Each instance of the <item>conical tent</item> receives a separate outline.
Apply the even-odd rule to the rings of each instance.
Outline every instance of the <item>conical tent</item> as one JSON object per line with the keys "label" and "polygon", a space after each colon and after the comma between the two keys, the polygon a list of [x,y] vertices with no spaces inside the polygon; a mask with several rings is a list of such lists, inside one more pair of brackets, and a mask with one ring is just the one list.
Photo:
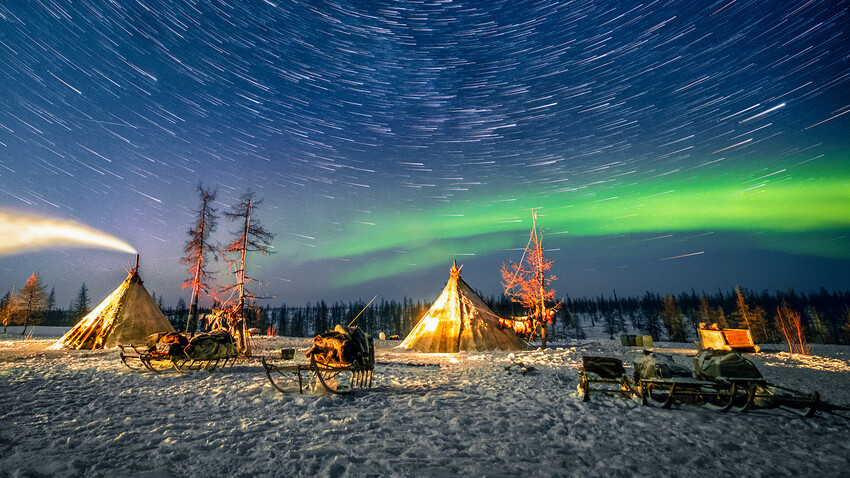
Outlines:
{"label": "conical tent", "polygon": [[474,350],[479,351],[499,349],[506,350],[524,350],[528,345],[511,330],[500,327],[499,318],[470,287],[460,277],[460,270],[454,262],[452,267],[449,281],[441,294],[399,347],[432,353],[451,353],[463,350]]}
{"label": "conical tent", "polygon": [[119,344],[130,344],[143,342],[147,336],[159,332],[174,332],[174,329],[143,285],[136,268],[129,273],[126,280],[57,342],[53,347],[60,348],[85,349],[96,349],[113,347]]}

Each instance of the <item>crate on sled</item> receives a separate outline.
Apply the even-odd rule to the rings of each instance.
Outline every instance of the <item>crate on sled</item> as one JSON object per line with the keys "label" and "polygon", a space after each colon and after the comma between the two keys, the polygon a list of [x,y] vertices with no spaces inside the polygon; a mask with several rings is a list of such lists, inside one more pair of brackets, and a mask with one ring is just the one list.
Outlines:
{"label": "crate on sled", "polygon": [[749,329],[742,329],[720,328],[713,326],[704,326],[699,328],[699,334],[700,338],[699,345],[701,349],[708,349],[755,353],[760,352],[760,347],[754,343]]}

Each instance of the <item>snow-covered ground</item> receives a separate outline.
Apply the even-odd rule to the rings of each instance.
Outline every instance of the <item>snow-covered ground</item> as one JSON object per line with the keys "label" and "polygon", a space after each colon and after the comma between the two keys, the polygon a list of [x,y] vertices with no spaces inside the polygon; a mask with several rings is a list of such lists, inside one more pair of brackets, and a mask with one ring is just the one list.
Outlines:
{"label": "snow-covered ground", "polygon": [[[119,361],[117,349],[101,351],[68,351],[47,349],[64,330],[40,328],[26,341],[16,327],[0,337],[0,476],[356,476],[810,476],[829,477],[850,475],[850,347],[815,345],[812,357],[797,357],[776,350],[750,356],[770,382],[806,391],[818,390],[826,403],[843,408],[805,419],[782,410],[758,410],[744,414],[683,405],[667,410],[616,397],[595,396],[585,404],[575,394],[582,354],[621,357],[629,367],[639,352],[607,339],[562,342],[545,351],[442,354],[420,354],[392,349],[398,342],[378,342],[374,388],[349,398],[321,393],[281,394],[269,384],[258,362],[242,362],[225,371],[153,374],[130,371]],[[310,339],[257,338],[258,353],[273,355],[282,347],[295,347],[301,359]],[[683,344],[658,343],[655,348],[676,354],[677,361],[688,364],[695,349]],[[504,369],[516,360],[536,368],[527,375]]]}

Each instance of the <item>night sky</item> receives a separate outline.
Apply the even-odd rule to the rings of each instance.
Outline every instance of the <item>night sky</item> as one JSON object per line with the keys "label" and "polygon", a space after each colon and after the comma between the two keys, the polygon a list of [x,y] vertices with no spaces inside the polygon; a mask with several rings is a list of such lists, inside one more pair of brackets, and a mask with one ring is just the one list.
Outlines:
{"label": "night sky", "polygon": [[[31,214],[75,221],[125,240],[139,251],[145,285],[173,305],[188,274],[179,261],[198,204],[197,183],[218,189],[218,211],[228,210],[249,187],[263,200],[255,214],[276,236],[273,255],[249,257],[249,274],[263,283],[254,292],[275,297],[270,304],[373,297],[433,299],[444,286],[452,258],[465,265],[464,279],[487,294],[499,293],[499,266],[519,259],[531,225],[531,208],[538,208],[559,296],[572,296],[729,290],[737,285],[754,290],[850,289],[850,3],[844,0],[663,2],[477,0],[473,1],[200,1],[10,1],[0,3],[0,208],[7,214]],[[122,280],[133,256],[123,251],[61,246],[0,257],[0,292],[22,285],[34,270],[55,294],[65,308],[85,281],[94,306]],[[221,219],[215,239],[229,243],[236,225]],[[222,261],[213,264],[220,286],[234,282]]]}

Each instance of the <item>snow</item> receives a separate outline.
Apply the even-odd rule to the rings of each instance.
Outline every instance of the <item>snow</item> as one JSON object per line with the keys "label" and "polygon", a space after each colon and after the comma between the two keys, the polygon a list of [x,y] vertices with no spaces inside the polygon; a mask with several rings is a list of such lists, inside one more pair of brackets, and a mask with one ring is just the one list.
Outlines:
{"label": "snow", "polygon": [[[269,384],[258,361],[241,362],[226,371],[154,374],[131,371],[120,362],[117,349],[98,351],[48,350],[65,329],[38,328],[29,340],[12,327],[0,340],[0,476],[236,476],[637,476],[846,476],[850,461],[850,347],[815,345],[811,357],[794,356],[777,349],[750,356],[769,381],[795,389],[820,392],[822,399],[835,408],[808,420],[784,410],[755,410],[748,413],[722,413],[702,407],[679,405],[667,410],[616,397],[593,396],[588,404],[577,398],[576,387],[582,354],[620,357],[629,368],[640,352],[604,338],[559,342],[546,351],[425,354],[393,349],[399,341],[377,341],[377,362],[373,388],[348,397],[315,392],[281,394]],[[309,338],[255,338],[258,354],[274,355],[283,347],[297,348],[296,359],[310,346]],[[688,366],[695,347],[661,342],[655,346]],[[516,360],[535,369],[524,376],[517,367],[506,370]]]}

